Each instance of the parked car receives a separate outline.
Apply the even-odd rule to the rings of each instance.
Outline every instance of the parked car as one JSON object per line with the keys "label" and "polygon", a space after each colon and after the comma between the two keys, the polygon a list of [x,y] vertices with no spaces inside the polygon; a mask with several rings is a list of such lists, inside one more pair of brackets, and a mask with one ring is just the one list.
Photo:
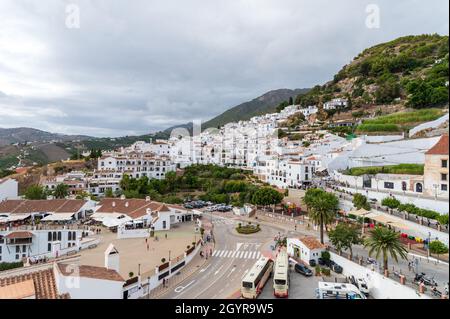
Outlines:
{"label": "parked car", "polygon": [[329,266],[327,265],[331,262],[330,261],[325,259],[321,257],[319,257],[318,260],[318,264],[322,266]]}
{"label": "parked car", "polygon": [[309,264],[311,267],[315,267],[317,264],[315,259],[311,259],[309,262]]}
{"label": "parked car", "polygon": [[340,274],[343,272],[343,268],[339,265],[335,263],[330,267],[335,273]]}
{"label": "parked car", "polygon": [[184,208],[189,209],[193,209],[194,207],[190,204],[184,204]]}
{"label": "parked car", "polygon": [[313,273],[308,267],[303,265],[299,263],[296,263],[294,267],[295,271],[307,277],[312,276],[313,274]]}

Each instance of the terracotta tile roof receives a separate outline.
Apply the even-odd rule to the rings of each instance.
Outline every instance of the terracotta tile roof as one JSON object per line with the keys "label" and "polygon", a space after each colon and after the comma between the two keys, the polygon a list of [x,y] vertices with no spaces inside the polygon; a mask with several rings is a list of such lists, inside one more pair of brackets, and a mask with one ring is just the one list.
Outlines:
{"label": "terracotta tile roof", "polygon": [[325,247],[325,245],[321,244],[319,240],[317,238],[309,236],[300,238],[299,239],[307,248],[311,250],[316,249],[324,249]]}
{"label": "terracotta tile roof", "polygon": [[57,199],[52,200],[7,200],[0,203],[0,213],[8,213],[23,214],[37,212],[73,213],[77,212],[85,205],[87,201],[83,200],[75,200]]}
{"label": "terracotta tile roof", "polygon": [[[97,279],[125,282],[124,278],[120,275],[117,271],[103,267],[94,266],[86,265],[77,265],[80,277],[83,277]],[[73,271],[66,268],[71,265],[67,264],[59,263],[57,266],[61,273],[65,276],[69,276],[73,274]]]}
{"label": "terracotta tile roof", "polygon": [[8,277],[4,278],[0,278],[0,287],[5,287],[19,283],[31,280],[33,281],[36,299],[58,299],[62,298],[66,299],[70,296],[66,295],[59,295],[57,289],[53,269],[40,270],[42,271],[32,272],[16,276]]}
{"label": "terracotta tile roof", "polygon": [[447,134],[443,134],[445,135],[442,135],[439,141],[431,148],[424,154],[428,155],[449,155],[449,135]]}
{"label": "terracotta tile roof", "polygon": [[33,297],[35,296],[35,292],[34,283],[32,279],[12,284],[2,287],[0,287],[0,299],[20,299]]}
{"label": "terracotta tile roof", "polygon": [[5,236],[5,237],[9,239],[22,238],[32,238],[33,234],[31,232],[25,231],[14,231],[16,232],[12,232]]}

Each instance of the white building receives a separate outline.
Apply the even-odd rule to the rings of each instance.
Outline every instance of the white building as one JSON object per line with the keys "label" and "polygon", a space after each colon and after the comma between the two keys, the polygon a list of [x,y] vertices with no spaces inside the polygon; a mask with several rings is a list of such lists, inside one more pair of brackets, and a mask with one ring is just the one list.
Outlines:
{"label": "white building", "polygon": [[349,102],[345,99],[339,98],[334,98],[336,99],[332,99],[332,100],[325,103],[323,105],[324,110],[330,110],[347,107],[348,103]]}
{"label": "white building", "polygon": [[321,253],[325,250],[325,246],[322,244],[320,242],[317,238],[308,236],[310,237],[294,238],[287,238],[287,251],[289,255],[298,258],[304,262],[309,265],[311,260],[315,260],[317,264],[319,258],[321,257]]}
{"label": "white building", "polygon": [[7,199],[14,199],[18,198],[18,182],[14,179],[9,178],[5,179],[0,179],[0,202]]}

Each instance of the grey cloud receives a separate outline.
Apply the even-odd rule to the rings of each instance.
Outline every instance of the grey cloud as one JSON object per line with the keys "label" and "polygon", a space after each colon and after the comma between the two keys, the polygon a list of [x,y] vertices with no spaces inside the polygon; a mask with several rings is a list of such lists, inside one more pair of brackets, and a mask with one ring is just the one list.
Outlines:
{"label": "grey cloud", "polygon": [[[421,1],[416,0],[388,1],[323,1],[274,0],[232,1],[219,0],[159,1],[89,1],[85,0],[61,1],[51,0],[42,5],[37,1],[26,0],[20,1],[7,0],[0,2],[0,126],[29,126],[61,132],[109,136],[146,133],[197,119],[207,120],[230,107],[255,97],[271,89],[308,87],[328,81],[336,71],[366,47],[407,34],[434,33],[448,34],[448,4],[447,0]],[[78,4],[80,9],[81,29],[69,29],[65,27],[65,6],[68,2]],[[365,27],[366,7],[370,3],[380,4],[381,29],[369,29]]]}

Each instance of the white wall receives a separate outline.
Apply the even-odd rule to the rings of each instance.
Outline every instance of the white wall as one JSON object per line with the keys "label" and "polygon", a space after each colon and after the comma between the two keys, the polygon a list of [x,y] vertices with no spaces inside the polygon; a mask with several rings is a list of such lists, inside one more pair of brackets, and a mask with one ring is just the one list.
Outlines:
{"label": "white wall", "polygon": [[17,199],[18,197],[18,183],[16,180],[12,179],[8,179],[1,183],[0,184],[0,202],[7,199]]}
{"label": "white wall", "polygon": [[359,265],[345,258],[334,253],[330,252],[331,259],[343,267],[343,274],[346,276],[355,276],[355,278],[364,278],[368,285],[370,291],[370,295],[377,299],[431,299],[428,295],[420,294],[415,290],[391,279],[385,277],[377,272],[365,267]]}

